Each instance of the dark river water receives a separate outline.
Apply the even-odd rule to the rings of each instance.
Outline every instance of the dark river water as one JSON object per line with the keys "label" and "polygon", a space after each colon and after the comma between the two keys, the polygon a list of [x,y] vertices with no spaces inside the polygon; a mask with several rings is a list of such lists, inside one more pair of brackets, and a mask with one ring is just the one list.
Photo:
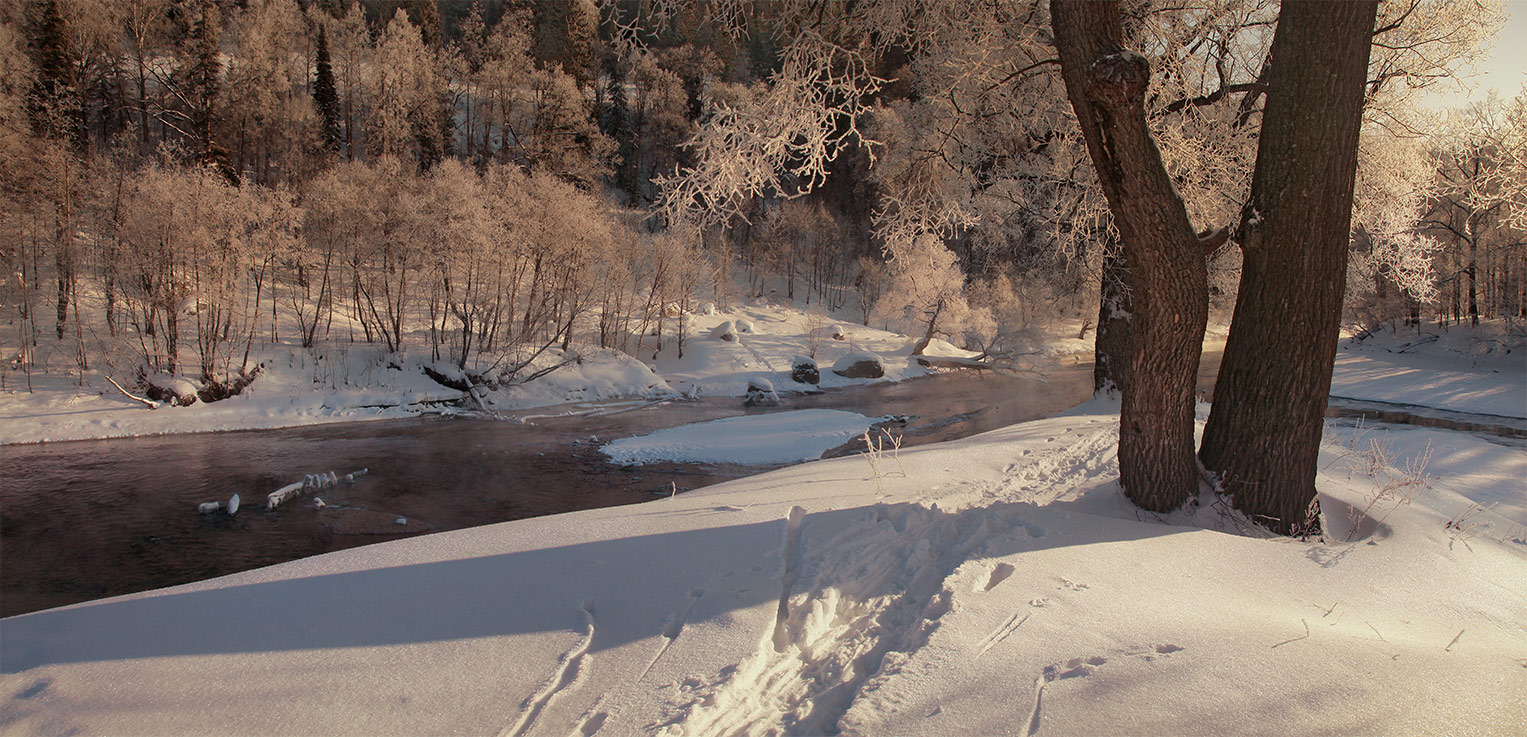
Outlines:
{"label": "dark river water", "polygon": [[[589,404],[536,410],[505,418],[440,416],[276,430],[199,434],[0,447],[0,617],[198,580],[328,552],[413,535],[583,509],[635,503],[767,470],[757,467],[699,464],[656,464],[623,468],[609,463],[597,449],[602,442],[666,427],[745,414],[812,408],[845,409],[868,415],[912,415],[900,431],[907,446],[961,437],[1057,413],[1091,396],[1090,363],[1053,368],[1044,381],[967,371],[786,398],[784,407],[744,409],[738,399],[677,402],[600,416],[579,416]],[[265,495],[308,474],[334,471],[341,475],[364,468],[369,475],[315,495],[328,505],[319,509],[313,495],[301,496],[269,512],[264,508]],[[227,499],[237,492],[245,504],[236,516],[198,514],[198,503]]]}

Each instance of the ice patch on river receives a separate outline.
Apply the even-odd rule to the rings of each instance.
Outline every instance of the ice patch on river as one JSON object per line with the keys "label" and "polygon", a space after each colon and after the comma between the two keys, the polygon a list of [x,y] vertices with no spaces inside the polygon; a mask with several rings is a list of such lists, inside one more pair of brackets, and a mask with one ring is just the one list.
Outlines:
{"label": "ice patch on river", "polygon": [[838,446],[866,432],[876,420],[856,413],[836,410],[812,409],[735,417],[668,428],[645,435],[620,439],[607,444],[602,449],[615,463],[636,464],[665,461],[751,465],[775,465],[817,459],[827,450]]}

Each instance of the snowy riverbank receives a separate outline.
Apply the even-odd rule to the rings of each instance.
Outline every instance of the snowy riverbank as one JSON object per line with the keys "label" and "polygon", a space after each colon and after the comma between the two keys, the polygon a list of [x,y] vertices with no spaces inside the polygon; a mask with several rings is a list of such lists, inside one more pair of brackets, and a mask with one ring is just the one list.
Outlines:
{"label": "snowy riverbank", "polygon": [[[1329,534],[1324,541],[1303,542],[1255,536],[1213,501],[1164,519],[1140,512],[1121,498],[1116,483],[1117,406],[1094,401],[1065,415],[871,460],[861,456],[809,463],[644,504],[518,521],[364,547],[199,583],[6,619],[0,631],[0,704],[6,732],[105,734],[825,734],[1516,734],[1527,717],[1527,589],[1527,452],[1520,443],[1439,430],[1329,422],[1318,483]],[[1409,393],[1395,399],[1425,405],[1430,395]]]}
{"label": "snowy riverbank", "polygon": [[[122,395],[105,380],[108,372],[88,370],[83,378],[63,371],[31,377],[35,392],[15,389],[24,377],[8,376],[10,390],[0,393],[0,445],[195,432],[260,429],[416,416],[462,399],[462,392],[442,386],[424,374],[427,355],[390,356],[375,347],[336,343],[316,351],[284,346],[267,347],[257,358],[264,367],[259,378],[240,396],[216,402],[150,410]],[[633,398],[674,399],[687,395],[743,397],[750,378],[766,378],[782,391],[812,389],[789,380],[793,356],[814,353],[821,368],[821,388],[836,388],[874,381],[898,381],[930,372],[910,357],[910,337],[853,324],[818,323],[801,311],[777,306],[753,306],[693,317],[682,358],[670,340],[659,354],[642,353],[648,364],[623,353],[584,346],[565,353],[555,348],[542,356],[525,373],[579,358],[531,382],[489,393],[484,400],[494,410],[511,411],[569,403]],[[835,361],[851,351],[868,351],[881,357],[886,375],[879,379],[848,379],[829,371]],[[746,323],[738,341],[724,341],[710,336],[723,322]],[[971,355],[935,340],[935,351],[943,355]]]}

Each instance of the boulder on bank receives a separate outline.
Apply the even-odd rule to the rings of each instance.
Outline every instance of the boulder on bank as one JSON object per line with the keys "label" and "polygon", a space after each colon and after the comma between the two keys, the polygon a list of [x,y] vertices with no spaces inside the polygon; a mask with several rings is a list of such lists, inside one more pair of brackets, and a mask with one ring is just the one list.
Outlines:
{"label": "boulder on bank", "polygon": [[846,378],[879,378],[884,376],[884,366],[878,355],[863,351],[855,351],[847,354],[838,360],[833,367],[833,373]]}
{"label": "boulder on bank", "polygon": [[744,406],[748,407],[757,406],[776,406],[780,404],[780,400],[770,380],[760,377],[750,377]]}
{"label": "boulder on bank", "polygon": [[812,358],[796,354],[792,360],[791,379],[798,383],[817,385],[820,381],[820,372],[816,361]]}

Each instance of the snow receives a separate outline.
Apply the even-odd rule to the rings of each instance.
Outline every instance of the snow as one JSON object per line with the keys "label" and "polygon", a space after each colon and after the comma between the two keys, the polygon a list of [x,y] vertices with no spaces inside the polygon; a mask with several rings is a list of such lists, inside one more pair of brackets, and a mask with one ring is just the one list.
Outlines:
{"label": "snow", "polygon": [[[424,365],[460,380],[466,376],[445,362],[435,361],[425,349],[399,356],[365,345],[337,343],[311,350],[281,345],[260,348],[253,359],[263,366],[259,378],[239,396],[217,402],[151,410],[116,391],[97,367],[81,376],[62,372],[32,376],[35,392],[25,391],[25,377],[10,372],[0,393],[0,445],[180,433],[273,428],[410,417],[426,412],[453,411],[442,404],[459,401],[463,393],[440,385],[423,374]],[[618,351],[576,345],[567,353],[554,348],[540,355],[523,374],[551,367],[575,357],[579,359],[535,380],[487,393],[483,402],[489,410],[514,411],[572,403],[643,399],[654,400],[701,396],[745,396],[750,378],[766,378],[778,386],[795,386],[789,375],[793,356],[814,353],[824,366],[851,351],[868,351],[882,358],[887,376],[876,380],[850,379],[823,372],[821,387],[830,389],[877,381],[898,381],[931,373],[909,357],[913,340],[895,333],[862,326],[840,326],[847,340],[811,336],[811,316],[800,310],[779,305],[759,304],[689,316],[682,358],[671,335],[650,365]],[[708,337],[725,322],[749,325],[745,342],[725,342]],[[944,343],[940,353],[974,356]],[[183,378],[176,384],[189,391],[195,386]],[[642,356],[652,360],[650,341]],[[129,375],[118,374],[118,382],[129,382]]]}
{"label": "snow", "polygon": [[[948,443],[812,462],[641,504],[489,525],[356,548],[206,581],[13,617],[0,621],[0,733],[304,735],[308,734],[699,735],[831,734],[1520,734],[1527,711],[1527,443],[1455,431],[1328,420],[1318,480],[1328,537],[1307,542],[1260,535],[1208,493],[1193,507],[1167,516],[1139,512],[1117,489],[1118,405],[1096,400],[1062,415]],[[459,396],[422,377],[422,359],[331,347],[323,353],[268,349],[263,374],[244,397],[151,411],[87,377],[83,388],[62,375],[36,376],[41,392],[0,394],[0,443],[304,424],[417,414],[424,401]],[[890,381],[919,375],[906,337],[853,325],[835,342],[796,310],[758,305],[694,316],[682,358],[671,343],[651,363],[587,347],[559,371],[487,398],[498,409],[617,399],[667,401],[683,393],[741,397],[752,379],[780,384],[798,353],[829,363],[862,350],[882,358]],[[1520,341],[1500,326],[1385,335],[1342,343],[1332,385],[1338,397],[1521,419],[1527,385]],[[788,463],[813,458],[862,434],[877,421],[849,411],[769,411],[615,440],[602,446],[614,462]],[[743,319],[754,328],[742,345],[707,338],[717,324]],[[828,387],[865,383],[824,372]],[[970,355],[934,340],[930,354]],[[550,350],[536,368],[574,357]]]}
{"label": "snow", "polygon": [[[903,335],[866,326],[833,324],[826,328],[813,325],[813,317],[804,311],[775,305],[755,304],[719,311],[710,315],[692,315],[682,358],[671,344],[656,356],[654,367],[674,389],[685,393],[696,390],[703,396],[744,396],[749,379],[759,375],[772,381],[777,386],[794,386],[789,373],[796,355],[812,356],[820,366],[829,366],[847,353],[864,351],[880,357],[887,373],[880,379],[850,379],[822,371],[820,387],[829,389],[880,381],[899,381],[928,374],[930,370],[917,364],[910,356],[915,341]],[[723,341],[715,337],[716,329],[729,322],[738,330],[743,323],[750,328],[740,342]],[[962,357],[978,355],[949,345],[945,350]],[[845,339],[835,341],[831,336],[834,331],[841,331]]]}
{"label": "snow", "polygon": [[1432,326],[1404,329],[1395,332],[1383,331],[1364,340],[1344,339],[1338,350],[1331,392],[1334,397],[1401,404],[1413,403],[1409,399],[1423,396],[1425,406],[1443,410],[1527,419],[1527,335],[1515,334],[1503,323],[1485,323],[1479,331],[1460,328],[1445,330]]}
{"label": "snow", "polygon": [[836,410],[811,409],[735,417],[668,428],[645,435],[620,439],[605,445],[602,450],[614,463],[639,464],[661,461],[712,463],[733,463],[741,465],[776,465],[816,459],[827,450],[841,445],[866,432],[876,420],[855,413]]}
{"label": "snow", "polygon": [[[1527,455],[1522,442],[1443,430],[1329,421],[1317,483],[1329,533],[1323,541],[1258,536],[1207,494],[1198,507],[1163,517],[1141,512],[1122,498],[1116,481],[1117,404],[1095,400],[1063,415],[952,442],[895,451],[895,464],[857,456],[807,463],[643,504],[516,521],[362,547],[207,581],[10,618],[0,625],[0,706],[5,732],[105,734],[472,734],[535,735],[898,734],[1520,734],[1527,713]],[[710,460],[736,462],[748,451],[793,447],[801,428],[821,429],[829,417],[774,411],[627,440],[633,455],[738,444]],[[1455,357],[1453,369],[1425,385],[1389,382],[1384,395],[1399,403],[1454,402],[1482,369]],[[871,420],[839,412],[843,433]],[[760,343],[775,325],[755,319]],[[1490,373],[1509,392],[1514,374]]]}

